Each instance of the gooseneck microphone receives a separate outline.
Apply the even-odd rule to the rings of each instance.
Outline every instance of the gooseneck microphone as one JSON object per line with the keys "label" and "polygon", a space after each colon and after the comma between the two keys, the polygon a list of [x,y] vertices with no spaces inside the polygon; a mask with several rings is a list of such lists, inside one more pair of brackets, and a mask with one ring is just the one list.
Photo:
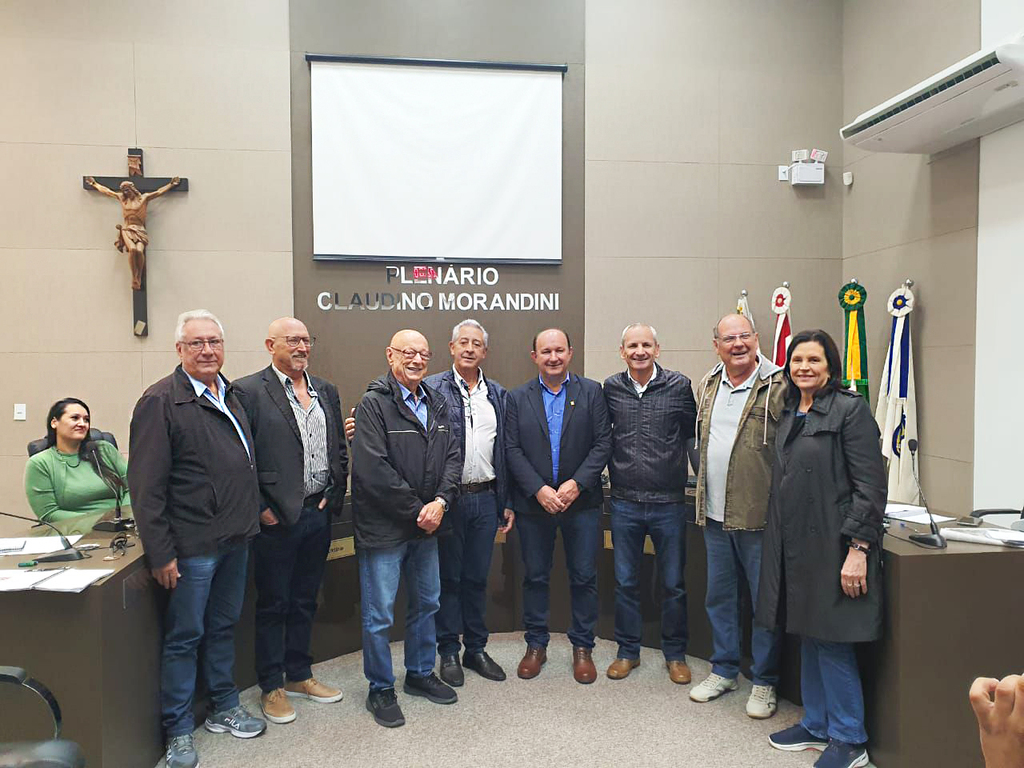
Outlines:
{"label": "gooseneck microphone", "polygon": [[917,533],[909,535],[909,540],[923,547],[938,549],[943,549],[947,547],[947,543],[940,533],[928,505],[918,476],[916,459],[918,444],[916,439],[911,438],[906,442],[911,454],[913,475],[924,507],[929,517],[931,533]]}
{"label": "gooseneck microphone", "polygon": [[52,523],[34,518],[30,518],[0,511],[0,515],[34,523],[37,525],[45,525],[51,528],[59,537],[64,550],[56,553],[35,557],[32,558],[38,563],[75,561],[85,559],[87,556],[73,546],[69,541],[64,534],[59,531]]}
{"label": "gooseneck microphone", "polygon": [[93,530],[103,532],[119,532],[127,530],[132,527],[132,521],[122,519],[122,508],[123,490],[113,483],[108,477],[103,474],[101,467],[101,461],[98,451],[98,443],[94,440],[89,440],[84,447],[93,457],[97,471],[103,481],[114,494],[115,502],[115,515],[113,520],[99,522],[93,526]]}

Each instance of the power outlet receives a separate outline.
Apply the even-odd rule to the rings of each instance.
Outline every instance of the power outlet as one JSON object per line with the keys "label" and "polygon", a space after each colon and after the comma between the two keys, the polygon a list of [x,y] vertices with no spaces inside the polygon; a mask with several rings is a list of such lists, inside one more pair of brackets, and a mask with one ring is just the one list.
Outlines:
{"label": "power outlet", "polygon": [[14,413],[13,417],[15,421],[25,421],[27,417],[27,411],[26,404],[22,403],[14,403]]}
{"label": "power outlet", "polygon": [[778,165],[778,181],[783,182],[789,182],[789,166],[783,165]]}

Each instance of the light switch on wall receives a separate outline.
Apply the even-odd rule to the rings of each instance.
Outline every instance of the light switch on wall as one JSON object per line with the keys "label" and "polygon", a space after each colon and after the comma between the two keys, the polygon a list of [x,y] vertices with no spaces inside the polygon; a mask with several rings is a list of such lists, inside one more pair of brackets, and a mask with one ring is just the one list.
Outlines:
{"label": "light switch on wall", "polygon": [[25,421],[27,417],[27,413],[26,404],[22,403],[15,403],[14,406],[14,417],[13,417],[15,421]]}

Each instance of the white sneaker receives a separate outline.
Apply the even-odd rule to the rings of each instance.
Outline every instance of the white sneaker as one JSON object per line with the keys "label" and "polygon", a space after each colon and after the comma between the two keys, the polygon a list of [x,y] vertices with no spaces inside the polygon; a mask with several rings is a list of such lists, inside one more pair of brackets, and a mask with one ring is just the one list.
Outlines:
{"label": "white sneaker", "polygon": [[705,703],[719,697],[725,693],[737,690],[738,686],[736,679],[729,679],[713,673],[696,686],[692,688],[689,694],[690,699],[696,702]]}
{"label": "white sneaker", "polygon": [[767,685],[754,685],[746,705],[746,712],[749,717],[756,719],[766,719],[774,715],[777,709],[777,700],[775,687]]}

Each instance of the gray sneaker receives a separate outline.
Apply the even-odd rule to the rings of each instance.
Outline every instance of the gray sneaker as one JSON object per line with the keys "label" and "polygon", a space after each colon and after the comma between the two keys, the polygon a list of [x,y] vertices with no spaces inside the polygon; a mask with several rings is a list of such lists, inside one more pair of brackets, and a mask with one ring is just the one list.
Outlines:
{"label": "gray sneaker", "polygon": [[267,728],[266,721],[250,714],[242,705],[208,716],[204,724],[207,731],[215,733],[230,733],[237,738],[252,738],[261,735]]}
{"label": "gray sneaker", "polygon": [[173,737],[169,740],[166,747],[165,760],[167,768],[197,768],[199,764],[198,755],[195,749],[193,737],[190,733]]}

